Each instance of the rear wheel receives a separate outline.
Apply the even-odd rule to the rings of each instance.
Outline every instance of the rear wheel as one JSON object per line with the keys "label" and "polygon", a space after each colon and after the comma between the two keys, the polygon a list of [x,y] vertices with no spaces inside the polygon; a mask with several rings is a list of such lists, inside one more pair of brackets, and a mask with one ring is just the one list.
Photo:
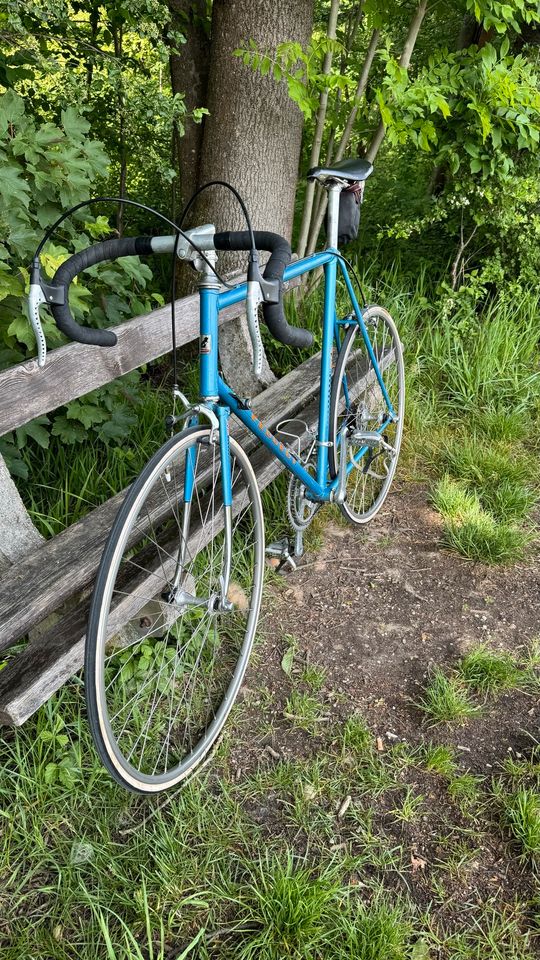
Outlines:
{"label": "rear wheel", "polygon": [[338,476],[342,447],[342,431],[346,425],[348,434],[346,455],[354,464],[347,476],[345,500],[340,509],[348,519],[357,524],[368,523],[381,508],[388,493],[396,470],[402,438],[405,396],[403,353],[397,329],[389,313],[380,306],[369,306],[362,313],[374,355],[386,393],[385,397],[359,325],[353,322],[346,332],[338,357],[333,377],[331,397],[329,465],[332,477]]}
{"label": "rear wheel", "polygon": [[262,592],[264,553],[264,530],[260,496],[254,472],[245,453],[234,440],[230,440],[232,507],[223,506],[221,450],[207,428],[193,428],[171,439],[151,459],[129,491],[110,534],[101,563],[92,600],[86,648],[85,677],[89,721],[98,752],[111,775],[130,790],[153,794],[179,783],[203,761],[220,734],[242,682],[254,638]]}

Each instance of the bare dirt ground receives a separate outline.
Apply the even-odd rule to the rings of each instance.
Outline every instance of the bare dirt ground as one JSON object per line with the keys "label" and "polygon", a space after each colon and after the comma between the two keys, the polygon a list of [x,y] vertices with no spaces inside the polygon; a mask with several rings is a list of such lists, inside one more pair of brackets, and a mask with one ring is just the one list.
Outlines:
{"label": "bare dirt ground", "polygon": [[[472,564],[440,546],[441,524],[439,515],[429,506],[425,487],[411,484],[394,489],[379,516],[366,529],[330,522],[324,528],[322,545],[314,555],[307,554],[298,570],[285,576],[282,586],[270,591],[264,622],[265,647],[262,658],[278,693],[284,677],[279,668],[283,650],[283,635],[293,635],[309,659],[327,670],[327,695],[344,704],[345,714],[356,708],[383,737],[387,734],[417,740],[422,717],[415,704],[432,666],[452,666],[470,649],[482,643],[520,655],[540,633],[540,570],[533,562],[508,569]],[[441,741],[466,748],[470,768],[487,771],[490,761],[498,761],[510,750],[516,750],[533,736],[540,740],[540,705],[536,698],[511,691],[467,724],[467,731],[446,729]]]}

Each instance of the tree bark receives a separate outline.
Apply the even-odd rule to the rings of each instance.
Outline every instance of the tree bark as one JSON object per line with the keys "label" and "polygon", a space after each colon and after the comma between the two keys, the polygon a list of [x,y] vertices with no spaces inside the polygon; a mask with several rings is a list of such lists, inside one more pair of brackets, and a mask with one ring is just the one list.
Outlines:
{"label": "tree bark", "polygon": [[[171,85],[174,94],[183,94],[187,113],[191,114],[194,109],[206,106],[207,94],[208,71],[210,60],[210,41],[206,11],[207,5],[206,0],[169,0],[168,4],[173,27],[184,34],[186,42],[177,53],[171,53],[170,60]],[[174,153],[179,165],[180,193],[181,207],[189,200],[197,186],[204,127],[203,123],[197,123],[187,117],[184,124],[184,133],[180,136],[177,129],[174,133]]]}
{"label": "tree bark", "polygon": [[[411,59],[422,24],[427,11],[428,4],[428,0],[421,0],[417,7],[409,28],[409,31],[399,60],[399,64],[403,69],[408,69]],[[381,120],[366,154],[366,158],[371,162],[374,161],[386,134],[385,126]]]}
{"label": "tree bark", "polygon": [[[232,53],[252,38],[260,49],[273,53],[280,42],[295,41],[305,46],[311,36],[314,0],[275,0],[270,9],[266,0],[252,0],[247,4],[238,0],[214,0],[207,104],[209,111],[204,128],[199,184],[216,179],[228,181],[239,191],[245,201],[255,229],[274,231],[290,238],[293,221],[295,194],[303,124],[301,112],[289,97],[286,85],[275,81],[271,75],[263,77]],[[198,222],[214,222],[217,230],[246,229],[239,205],[230,192],[223,188],[212,188],[203,194],[197,212]],[[251,359],[245,355],[226,356],[226,347],[222,343],[222,355],[229,369],[250,367]],[[263,385],[253,377],[251,392],[258,392]],[[231,269],[231,261],[224,268]]]}
{"label": "tree bark", "polygon": [[[315,130],[310,157],[309,167],[313,168],[319,163],[328,103],[329,91],[327,87],[321,91],[316,118]],[[303,258],[306,248],[310,224],[312,216],[315,193],[315,181],[311,180],[307,183],[297,249],[299,258]],[[337,22],[339,12],[340,0],[332,0],[327,29],[327,37],[332,40],[336,40]],[[328,50],[325,55],[322,70],[322,74],[326,77],[330,74],[333,56],[333,50]]]}

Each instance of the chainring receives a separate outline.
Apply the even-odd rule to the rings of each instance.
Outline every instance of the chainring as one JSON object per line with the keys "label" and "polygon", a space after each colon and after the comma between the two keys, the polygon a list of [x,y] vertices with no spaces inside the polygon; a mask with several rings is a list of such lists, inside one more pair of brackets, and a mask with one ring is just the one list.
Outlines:
{"label": "chainring", "polygon": [[292,474],[288,485],[287,500],[287,510],[290,523],[295,531],[300,531],[307,528],[321,504],[312,501],[307,499],[305,485],[297,478]]}

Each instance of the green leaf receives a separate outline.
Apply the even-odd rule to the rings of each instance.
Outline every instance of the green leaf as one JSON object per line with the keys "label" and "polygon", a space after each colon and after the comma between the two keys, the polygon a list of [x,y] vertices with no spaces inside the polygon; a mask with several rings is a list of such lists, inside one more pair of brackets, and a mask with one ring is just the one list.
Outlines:
{"label": "green leaf", "polygon": [[70,106],[61,113],[61,118],[62,126],[67,136],[71,139],[77,141],[82,141],[88,133],[90,129],[90,123],[79,114],[75,108]]}
{"label": "green leaf", "polygon": [[31,192],[30,187],[23,177],[23,169],[17,164],[9,163],[7,164],[2,164],[0,180],[0,194],[7,204],[11,205],[15,201],[24,206],[24,208],[28,208]]}
{"label": "green leaf", "polygon": [[427,942],[423,940],[418,940],[414,945],[410,956],[410,960],[430,960],[431,954],[429,946]]}
{"label": "green leaf", "polygon": [[52,434],[59,437],[62,441],[70,445],[78,442],[83,443],[87,437],[86,431],[82,425],[76,421],[70,421],[65,416],[61,415],[55,419],[52,429]]}
{"label": "green leaf", "polygon": [[25,109],[23,99],[10,89],[4,95],[0,97],[0,135],[4,135],[10,124],[17,124],[24,115]]}
{"label": "green leaf", "polygon": [[48,429],[50,421],[46,415],[42,415],[30,421],[16,430],[17,444],[20,450],[26,445],[26,442],[29,437],[35,441],[42,449],[49,449],[50,438]]}
{"label": "green leaf", "polygon": [[58,769],[58,764],[51,762],[46,765],[44,775],[44,779],[47,784],[51,784],[56,778]]}

